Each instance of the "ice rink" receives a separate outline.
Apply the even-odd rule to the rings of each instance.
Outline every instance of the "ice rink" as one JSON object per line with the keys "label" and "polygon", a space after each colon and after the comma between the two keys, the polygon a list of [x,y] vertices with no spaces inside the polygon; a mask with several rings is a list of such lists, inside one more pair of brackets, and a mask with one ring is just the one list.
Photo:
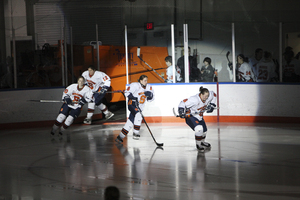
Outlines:
{"label": "ice rink", "polygon": [[296,124],[207,123],[208,129],[207,140],[212,146],[211,150],[200,154],[196,149],[193,131],[184,123],[147,123],[158,143],[164,143],[163,148],[157,148],[144,123],[141,128],[141,140],[133,140],[131,130],[123,145],[116,145],[115,140],[124,124],[122,120],[111,123],[99,121],[91,125],[74,124],[67,130],[67,134],[61,139],[57,137],[51,139],[50,134],[51,127],[21,129],[1,131],[0,137],[1,175],[0,200],[75,200],[84,199],[95,200],[104,199],[104,189],[108,186],[117,186],[121,194],[121,199],[132,199],[139,200],[146,199],[187,200],[230,200],[234,199],[251,200],[255,199],[276,200],[300,199],[300,126]]}

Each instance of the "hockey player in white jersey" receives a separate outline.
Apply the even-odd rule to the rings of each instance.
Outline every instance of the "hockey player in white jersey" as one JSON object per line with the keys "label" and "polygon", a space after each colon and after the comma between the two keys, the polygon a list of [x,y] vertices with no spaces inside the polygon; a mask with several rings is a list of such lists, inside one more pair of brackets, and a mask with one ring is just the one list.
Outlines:
{"label": "hockey player in white jersey", "polygon": [[238,65],[237,70],[237,81],[240,82],[254,82],[255,80],[254,74],[251,67],[247,61],[248,61],[246,57],[242,54],[239,54],[237,57],[237,61]]}
{"label": "hockey player in white jersey", "polygon": [[254,73],[257,75],[256,78],[256,82],[276,82],[278,79],[278,77],[276,73],[276,67],[274,61],[272,60],[272,56],[270,52],[265,51],[264,54],[263,59],[259,62],[256,64],[256,68],[254,69],[258,70]]}
{"label": "hockey player in white jersey", "polygon": [[[166,71],[167,78],[166,81],[168,83],[173,83],[173,71],[172,58],[171,56],[167,56],[165,59],[166,64],[168,67]],[[177,70],[179,71],[175,71],[176,82],[180,82],[182,80],[180,76],[180,69],[178,68]]]}
{"label": "hockey player in white jersey", "polygon": [[103,72],[97,71],[93,65],[89,66],[87,71],[83,72],[82,75],[86,80],[86,83],[90,88],[93,92],[94,99],[93,102],[88,103],[88,108],[87,117],[85,118],[83,123],[87,124],[91,124],[92,122],[92,117],[94,113],[95,107],[97,107],[105,114],[105,118],[108,119],[114,116],[114,114],[108,110],[107,106],[106,105],[102,103],[103,99],[104,98],[107,91],[111,84],[111,80],[109,76]]}
{"label": "hockey player in white jersey", "polygon": [[201,92],[184,100],[183,100],[179,103],[178,110],[179,115],[181,118],[185,118],[186,123],[195,133],[196,147],[198,151],[203,152],[211,147],[211,145],[205,141],[206,136],[207,132],[207,127],[205,122],[203,118],[203,114],[206,110],[207,113],[212,113],[213,111],[216,107],[216,95],[213,91],[209,91],[208,89],[201,86],[199,90]]}
{"label": "hockey player in white jersey", "polygon": [[257,78],[257,73],[256,75],[257,69],[257,64],[262,60],[263,56],[263,49],[259,48],[258,47],[255,51],[255,54],[253,58],[252,56],[249,60],[249,63],[253,72],[254,72],[254,76],[256,80]]}
{"label": "hockey player in white jersey", "polygon": [[116,139],[115,141],[119,143],[122,143],[124,138],[125,138],[131,129],[133,128],[133,139],[137,139],[137,141],[140,137],[140,133],[139,135],[140,128],[142,121],[142,117],[137,106],[139,107],[142,112],[144,108],[146,101],[150,102],[154,100],[154,91],[151,85],[147,84],[149,78],[145,75],[141,75],[137,82],[131,83],[127,89],[125,91],[125,95],[128,99],[128,109],[130,113],[129,117],[126,123],[123,127],[119,135]]}
{"label": "hockey player in white jersey", "polygon": [[93,94],[90,88],[85,85],[85,81],[84,77],[80,76],[77,81],[77,84],[72,84],[65,89],[62,96],[62,99],[64,102],[61,108],[54,124],[51,131],[51,135],[54,136],[57,130],[60,128],[59,133],[60,136],[62,136],[64,131],[67,129],[80,114],[82,109],[82,106],[86,103],[92,101],[93,95]]}

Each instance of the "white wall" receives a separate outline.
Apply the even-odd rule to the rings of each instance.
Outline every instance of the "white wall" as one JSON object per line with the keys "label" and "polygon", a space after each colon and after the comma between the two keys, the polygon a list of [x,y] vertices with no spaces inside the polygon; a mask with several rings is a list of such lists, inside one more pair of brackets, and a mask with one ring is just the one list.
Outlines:
{"label": "white wall", "polygon": [[[219,108],[220,116],[265,116],[288,117],[300,117],[300,107],[298,102],[300,97],[300,85],[276,84],[239,83],[219,83]],[[191,96],[196,94],[199,90],[200,86],[202,86],[217,93],[217,87],[216,83],[192,83],[186,84],[152,84],[155,91],[155,101],[151,102],[145,107],[144,114],[146,116],[173,116],[172,110],[174,106],[176,109],[180,101]],[[213,114],[205,114],[215,116],[216,112],[211,113]]]}
{"label": "white wall", "polygon": [[[219,83],[219,97],[220,101],[219,108],[220,116],[264,116],[287,117],[300,117],[300,107],[298,102],[300,98],[300,85],[278,84],[234,83]],[[30,122],[55,120],[62,103],[40,103],[29,101],[30,100],[50,99],[51,100],[60,100],[64,89],[62,88],[55,88],[51,89],[38,89],[10,91],[0,91],[0,124],[14,123],[19,122]],[[147,104],[144,111],[144,116],[173,116],[172,108],[177,108],[180,101],[199,92],[200,85],[212,90],[217,91],[215,83],[191,83],[187,84],[183,83],[181,84],[152,84],[155,94],[155,100]],[[87,110],[86,105],[81,114],[81,116],[85,115]],[[216,116],[216,112],[213,113],[208,115]]]}

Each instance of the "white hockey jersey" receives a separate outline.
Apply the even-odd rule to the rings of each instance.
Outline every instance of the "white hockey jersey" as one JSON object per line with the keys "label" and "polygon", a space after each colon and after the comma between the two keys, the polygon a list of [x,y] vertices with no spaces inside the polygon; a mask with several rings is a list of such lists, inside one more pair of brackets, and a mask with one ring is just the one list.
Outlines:
{"label": "white hockey jersey", "polygon": [[[147,84],[145,89],[142,87],[140,83],[136,82],[132,83],[131,83],[125,91],[125,95],[127,98],[130,94],[130,93],[135,97],[137,97],[139,102],[139,106],[142,112],[144,108],[146,100],[150,102],[154,100],[155,96],[154,91],[151,85]],[[145,91],[149,91],[152,92],[153,96],[154,97],[150,100],[147,100],[147,98],[144,93]]]}
{"label": "white hockey jersey", "polygon": [[[200,93],[196,95],[192,96],[187,99],[185,99],[180,102],[178,107],[185,108],[186,110],[186,114],[192,113],[191,114],[191,115],[201,121],[203,117],[203,113],[204,113],[206,108],[209,103],[213,103],[216,104],[216,95],[213,91],[209,91],[209,95],[208,99],[204,102],[202,101],[200,97]],[[192,114],[194,113],[199,113],[197,114]]]}
{"label": "white hockey jersey", "polygon": [[256,82],[271,82],[272,77],[273,78],[277,78],[277,75],[275,71],[276,69],[275,63],[272,60],[268,61],[267,61],[263,59],[263,60],[256,64],[256,70],[255,74],[257,74],[256,78]]}
{"label": "white hockey jersey", "polygon": [[82,75],[85,79],[88,86],[93,92],[97,92],[99,89],[101,87],[105,85],[105,86],[110,87],[111,83],[111,79],[110,78],[107,74],[104,73],[99,71],[95,71],[93,76],[90,76],[88,71],[86,71],[82,73]]}
{"label": "white hockey jersey", "polygon": [[257,73],[256,75],[257,69],[257,64],[263,59],[258,60],[254,57],[253,57],[249,59],[249,63],[253,72],[254,72],[254,77],[257,78]]}
{"label": "white hockey jersey", "polygon": [[244,62],[240,67],[238,67],[237,71],[238,79],[239,79],[246,82],[250,81],[251,77],[254,82],[255,80],[254,74],[253,72],[250,65],[248,63]]}
{"label": "white hockey jersey", "polygon": [[300,61],[296,59],[292,59],[290,63],[287,63],[285,60],[283,63],[283,76],[286,77],[292,77],[292,74],[300,75]]}
{"label": "white hockey jersey", "polygon": [[[173,83],[173,66],[169,66],[166,71],[167,79],[167,83]],[[175,70],[175,72],[176,82],[177,82],[181,81],[180,72],[179,74],[180,70],[179,72]]]}
{"label": "white hockey jersey", "polygon": [[78,84],[72,84],[66,88],[63,93],[62,98],[63,99],[67,96],[69,96],[74,104],[72,105],[68,105],[70,108],[75,109],[79,108],[82,106],[78,104],[79,99],[83,98],[88,102],[90,102],[91,101],[93,97],[93,93],[91,89],[87,86],[82,87],[84,88],[79,89]]}

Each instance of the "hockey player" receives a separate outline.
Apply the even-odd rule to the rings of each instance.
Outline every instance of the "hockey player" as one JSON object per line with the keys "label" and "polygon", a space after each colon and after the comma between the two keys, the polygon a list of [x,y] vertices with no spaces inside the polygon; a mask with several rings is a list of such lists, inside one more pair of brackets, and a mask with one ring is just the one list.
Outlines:
{"label": "hockey player", "polygon": [[201,86],[199,90],[201,92],[200,93],[183,100],[179,103],[178,110],[179,115],[181,118],[185,118],[186,123],[195,133],[196,147],[198,151],[203,152],[211,147],[211,145],[205,141],[206,136],[207,132],[207,127],[205,122],[203,118],[203,114],[206,110],[207,113],[212,113],[213,111],[216,107],[216,95],[213,91],[209,91],[208,89]]}
{"label": "hockey player", "polygon": [[[239,54],[237,57],[237,70],[236,68],[237,73],[236,74],[237,78],[237,82],[254,82],[255,80],[254,74],[251,68],[251,67],[248,62],[248,58],[246,58],[243,54]],[[232,71],[232,68],[231,69]]]}
{"label": "hockey player", "polygon": [[262,60],[263,56],[264,52],[263,54],[263,49],[259,48],[258,47],[255,51],[255,54],[253,58],[252,56],[249,60],[249,63],[253,72],[254,72],[254,76],[256,80],[257,78],[257,73],[256,75],[257,69],[257,64]]}
{"label": "hockey player", "polygon": [[[168,83],[173,83],[173,73],[172,58],[171,56],[167,56],[165,59],[166,64],[168,67],[166,71],[167,78],[166,81]],[[175,72],[176,82],[180,82],[182,80],[180,76],[180,70],[178,67],[177,70]]]}
{"label": "hockey player", "polygon": [[62,96],[62,99],[64,102],[61,108],[54,124],[51,131],[51,135],[54,136],[56,132],[59,128],[60,126],[59,135],[60,136],[62,136],[64,131],[72,124],[75,119],[79,116],[82,109],[82,106],[86,103],[91,101],[93,97],[93,94],[90,88],[85,85],[84,86],[85,80],[81,75],[77,80],[78,84],[72,84],[65,89]]}
{"label": "hockey player", "polygon": [[257,76],[256,77],[256,82],[276,82],[278,78],[278,77],[275,70],[276,70],[276,67],[274,62],[272,59],[271,53],[266,51],[264,52],[264,56],[262,60],[256,64],[256,68],[254,68],[258,71],[254,72]]}
{"label": "hockey player", "polygon": [[151,85],[147,84],[149,78],[145,75],[141,75],[137,82],[131,83],[127,89],[125,91],[125,95],[128,99],[128,109],[130,113],[129,117],[126,123],[123,127],[119,135],[116,139],[115,141],[119,143],[123,143],[123,138],[125,138],[130,130],[133,128],[133,139],[134,139],[138,140],[140,137],[140,133],[139,135],[140,128],[142,121],[142,116],[137,107],[139,107],[142,112],[144,108],[146,101],[150,102],[154,100],[154,91]]}
{"label": "hockey player", "polygon": [[88,108],[87,117],[85,118],[83,123],[87,124],[91,124],[92,122],[92,117],[94,113],[95,107],[96,105],[105,115],[105,119],[109,119],[114,116],[114,114],[108,110],[107,106],[102,103],[104,97],[109,87],[110,87],[111,81],[110,77],[104,73],[99,71],[96,71],[95,67],[91,65],[92,66],[89,66],[87,71],[83,72],[82,75],[86,80],[86,84],[88,85],[93,92],[94,99],[93,102],[88,103]]}

